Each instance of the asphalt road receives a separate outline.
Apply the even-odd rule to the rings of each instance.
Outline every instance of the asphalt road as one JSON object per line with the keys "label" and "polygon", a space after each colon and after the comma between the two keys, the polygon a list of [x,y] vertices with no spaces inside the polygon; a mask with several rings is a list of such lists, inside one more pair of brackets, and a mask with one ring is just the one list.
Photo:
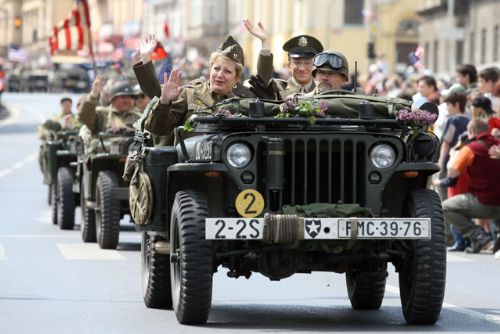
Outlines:
{"label": "asphalt road", "polygon": [[[83,244],[77,226],[74,231],[62,231],[50,222],[51,212],[47,202],[47,187],[43,185],[37,161],[38,140],[36,134],[37,125],[57,110],[60,95],[40,94],[4,94],[1,99],[11,109],[10,117],[0,121],[0,291],[0,334],[45,333],[222,333],[275,333],[279,332],[308,333],[316,332],[355,333],[443,332],[448,333],[500,333],[500,260],[495,260],[492,254],[469,255],[449,253],[446,297],[440,319],[435,326],[410,326],[405,324],[400,305],[397,278],[391,267],[384,301],[379,311],[353,311],[348,300],[344,275],[325,273],[303,274],[278,282],[272,282],[260,275],[254,275],[248,280],[227,278],[223,269],[215,275],[212,308],[207,325],[199,327],[179,325],[172,311],[147,309],[143,304],[140,281],[140,235],[131,228],[121,233],[119,250],[100,250],[96,244]],[[124,227],[131,225],[124,221]]]}

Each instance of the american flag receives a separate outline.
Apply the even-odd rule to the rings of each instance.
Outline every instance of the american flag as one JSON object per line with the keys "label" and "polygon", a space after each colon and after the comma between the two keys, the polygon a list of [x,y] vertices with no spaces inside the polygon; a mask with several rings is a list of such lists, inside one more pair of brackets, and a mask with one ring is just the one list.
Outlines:
{"label": "american flag", "polygon": [[8,54],[7,56],[8,60],[22,63],[26,63],[29,59],[28,52],[27,54],[26,50],[15,46],[10,46],[8,49]]}
{"label": "american flag", "polygon": [[77,0],[77,6],[72,11],[69,17],[61,22],[53,28],[53,35],[49,39],[50,52],[53,54],[60,50],[70,50],[74,51],[83,50],[86,46],[92,55],[92,46],[89,38],[90,22],[89,8],[88,5],[87,0]]}

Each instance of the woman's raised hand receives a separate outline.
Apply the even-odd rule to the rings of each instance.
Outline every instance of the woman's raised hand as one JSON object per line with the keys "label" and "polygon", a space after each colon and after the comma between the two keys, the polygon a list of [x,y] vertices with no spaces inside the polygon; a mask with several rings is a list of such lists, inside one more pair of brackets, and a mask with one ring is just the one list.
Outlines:
{"label": "woman's raised hand", "polygon": [[164,82],[160,98],[160,104],[167,104],[172,101],[176,100],[179,96],[181,91],[181,73],[179,69],[173,69],[168,77],[167,73],[164,74]]}
{"label": "woman's raised hand", "polygon": [[140,45],[140,54],[144,63],[148,63],[151,59],[150,57],[152,52],[153,52],[157,45],[157,41],[154,35],[150,34],[146,34],[143,39]]}

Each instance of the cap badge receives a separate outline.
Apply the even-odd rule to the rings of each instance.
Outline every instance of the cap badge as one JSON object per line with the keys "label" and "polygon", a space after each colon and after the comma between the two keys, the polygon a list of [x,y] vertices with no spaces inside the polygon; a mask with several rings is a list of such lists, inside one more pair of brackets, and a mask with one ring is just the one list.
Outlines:
{"label": "cap badge", "polygon": [[306,37],[303,36],[299,38],[298,45],[302,47],[303,47],[307,46],[308,42],[306,38]]}

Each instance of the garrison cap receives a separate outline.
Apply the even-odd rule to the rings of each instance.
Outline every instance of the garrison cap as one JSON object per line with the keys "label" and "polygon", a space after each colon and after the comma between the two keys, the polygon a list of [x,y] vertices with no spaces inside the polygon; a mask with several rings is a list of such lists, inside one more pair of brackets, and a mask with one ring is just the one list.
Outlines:
{"label": "garrison cap", "polygon": [[111,102],[115,97],[122,96],[131,96],[131,97],[135,95],[133,87],[126,81],[116,81],[112,86],[110,90],[110,96]]}
{"label": "garrison cap", "polygon": [[307,35],[299,35],[288,40],[283,46],[283,50],[287,52],[289,57],[295,58],[302,57],[307,58],[311,58],[315,55],[323,50],[323,46],[319,40],[311,36]]}
{"label": "garrison cap", "polygon": [[244,65],[244,57],[243,50],[240,45],[232,36],[228,36],[227,38],[217,50],[219,52],[232,60],[237,63]]}

